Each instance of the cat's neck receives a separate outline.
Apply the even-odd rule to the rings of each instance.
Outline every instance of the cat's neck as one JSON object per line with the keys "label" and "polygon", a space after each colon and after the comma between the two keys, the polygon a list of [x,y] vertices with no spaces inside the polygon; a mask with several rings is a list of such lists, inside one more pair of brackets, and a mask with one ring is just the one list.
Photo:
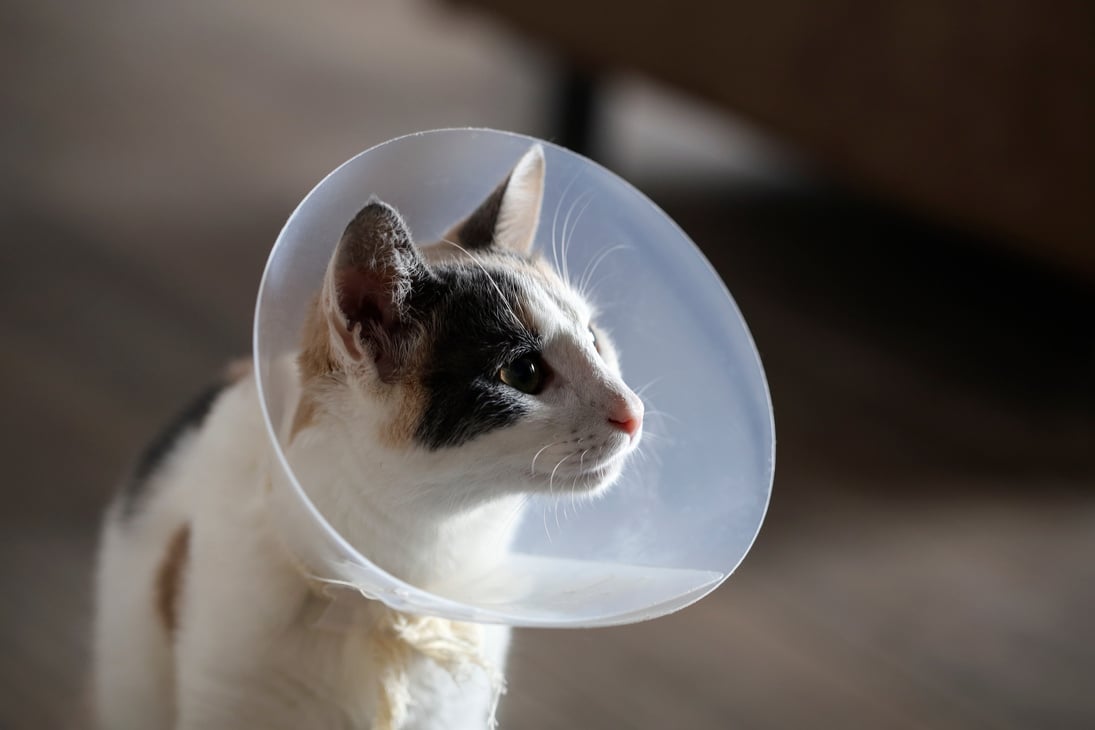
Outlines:
{"label": "cat's neck", "polygon": [[509,496],[477,504],[455,502],[450,496],[463,493],[460,474],[449,474],[444,484],[415,463],[430,458],[428,453],[409,454],[402,460],[371,446],[369,439],[353,438],[347,430],[319,425],[301,433],[293,441],[287,455],[298,478],[317,508],[346,540],[371,561],[401,579],[429,590],[487,575],[507,551],[519,518],[523,497]]}

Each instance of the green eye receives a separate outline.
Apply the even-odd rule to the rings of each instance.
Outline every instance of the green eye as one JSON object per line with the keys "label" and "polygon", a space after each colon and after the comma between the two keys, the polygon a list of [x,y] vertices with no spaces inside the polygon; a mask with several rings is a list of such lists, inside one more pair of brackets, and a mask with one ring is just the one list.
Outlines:
{"label": "green eye", "polygon": [[542,389],[545,375],[544,368],[537,355],[525,355],[502,367],[499,372],[499,379],[507,385],[527,394],[536,394]]}

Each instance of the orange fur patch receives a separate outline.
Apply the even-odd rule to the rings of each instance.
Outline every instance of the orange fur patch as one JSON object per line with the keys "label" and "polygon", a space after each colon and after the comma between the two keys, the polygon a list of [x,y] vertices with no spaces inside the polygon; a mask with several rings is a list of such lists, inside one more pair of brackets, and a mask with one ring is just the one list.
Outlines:
{"label": "orange fur patch", "polygon": [[[303,392],[290,431],[290,439],[317,421],[320,413],[319,400],[309,391],[318,386],[325,389],[332,381],[332,375],[342,370],[332,349],[329,319],[321,304],[321,300],[318,295],[312,304],[302,332],[302,344],[298,362]],[[422,411],[425,406],[425,394],[414,375],[420,371],[426,353],[420,351],[405,368],[408,374],[396,388],[387,384],[371,382],[368,389],[371,395],[379,400],[388,399],[394,406],[394,416],[377,437],[384,443],[393,447],[405,446],[412,440]]]}
{"label": "orange fur patch", "polygon": [[301,378],[305,382],[328,374],[338,369],[335,356],[331,349],[328,319],[317,294],[309,310],[302,334],[302,345],[298,360]]}
{"label": "orange fur patch", "polygon": [[392,420],[382,430],[378,436],[382,443],[388,446],[397,448],[406,446],[412,442],[424,409],[426,401],[425,391],[419,384],[417,380],[405,380],[400,389],[400,396],[398,402],[395,406]]}
{"label": "orange fur patch", "polygon": [[174,635],[178,627],[180,602],[182,593],[186,567],[189,560],[190,525],[183,525],[173,533],[156,577],[155,592],[155,605],[159,616],[165,628],[170,635]]}
{"label": "orange fur patch", "polygon": [[302,394],[293,419],[289,436],[290,442],[302,431],[315,423],[318,417],[319,408],[317,399],[309,392],[315,383],[326,378],[338,369],[338,364],[330,343],[329,319],[323,309],[321,295],[317,295],[311,304],[302,333],[301,349],[298,355],[298,367],[301,380]]}
{"label": "orange fur patch", "polygon": [[225,369],[225,376],[228,382],[233,384],[242,380],[251,374],[253,370],[253,359],[241,357],[234,359],[228,363]]}
{"label": "orange fur patch", "polygon": [[373,393],[377,398],[386,399],[392,414],[391,419],[378,435],[382,443],[394,448],[405,447],[412,442],[419,423],[426,406],[427,394],[422,384],[422,376],[431,354],[429,345],[420,344],[404,365],[399,383],[395,387],[385,386],[383,391],[374,388]]}
{"label": "orange fur patch", "polygon": [[306,392],[304,392],[297,407],[291,428],[289,437],[290,443],[297,435],[297,434],[310,426],[316,421],[318,409],[317,400]]}

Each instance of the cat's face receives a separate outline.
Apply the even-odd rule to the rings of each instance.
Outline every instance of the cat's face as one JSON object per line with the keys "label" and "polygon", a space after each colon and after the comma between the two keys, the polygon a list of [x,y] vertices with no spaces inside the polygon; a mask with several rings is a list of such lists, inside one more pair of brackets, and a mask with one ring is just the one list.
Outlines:
{"label": "cat's face", "polygon": [[360,425],[394,463],[403,464],[419,483],[452,484],[458,493],[445,495],[454,500],[474,500],[514,491],[592,494],[612,484],[642,435],[643,403],[622,381],[616,353],[607,334],[597,327],[591,305],[542,261],[528,255],[540,214],[544,168],[542,152],[538,146],[528,152],[494,194],[439,242],[417,249],[397,211],[380,202],[371,202],[350,223],[333,257],[324,288],[306,333],[301,365],[313,420],[328,417]]}

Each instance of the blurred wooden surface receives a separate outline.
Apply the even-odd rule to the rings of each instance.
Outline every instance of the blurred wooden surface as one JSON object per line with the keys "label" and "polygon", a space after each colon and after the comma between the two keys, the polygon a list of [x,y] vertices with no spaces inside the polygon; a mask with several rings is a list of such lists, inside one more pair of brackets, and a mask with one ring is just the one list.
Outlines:
{"label": "blurred wooden surface", "polygon": [[[750,323],[770,377],[779,437],[777,482],[766,526],[742,569],[711,597],[675,616],[607,631],[521,631],[515,642],[502,728],[529,730],[588,728],[1081,728],[1095,726],[1095,561],[1095,393],[1092,386],[1095,300],[1090,288],[991,255],[993,241],[969,239],[856,201],[837,192],[725,184],[691,189],[635,179],[677,218],[714,260]],[[255,288],[270,244],[297,199],[328,169],[370,142],[413,128],[474,121],[520,127],[528,98],[521,64],[498,64],[490,29],[401,16],[411,4],[324,4],[322,13],[291,2],[152,6],[128,0],[79,7],[50,0],[0,7],[0,67],[13,101],[0,123],[0,403],[0,440],[5,470],[0,495],[0,729],[45,730],[75,726],[83,699],[91,570],[98,515],[123,468],[153,431],[232,357],[247,351]]]}
{"label": "blurred wooden surface", "polygon": [[754,121],[851,182],[932,214],[1004,235],[998,245],[1013,245],[1095,274],[1095,228],[1089,211],[1095,192],[1095,145],[1090,131],[1095,125],[1095,5],[1079,0],[1047,4],[1024,0],[1005,0],[989,4],[932,2],[880,4],[867,2],[819,3],[803,0],[757,3],[686,0],[670,3],[637,3],[632,0],[563,0],[549,4],[483,0],[451,0],[484,11],[551,49],[595,70],[639,72],[719,104]]}

